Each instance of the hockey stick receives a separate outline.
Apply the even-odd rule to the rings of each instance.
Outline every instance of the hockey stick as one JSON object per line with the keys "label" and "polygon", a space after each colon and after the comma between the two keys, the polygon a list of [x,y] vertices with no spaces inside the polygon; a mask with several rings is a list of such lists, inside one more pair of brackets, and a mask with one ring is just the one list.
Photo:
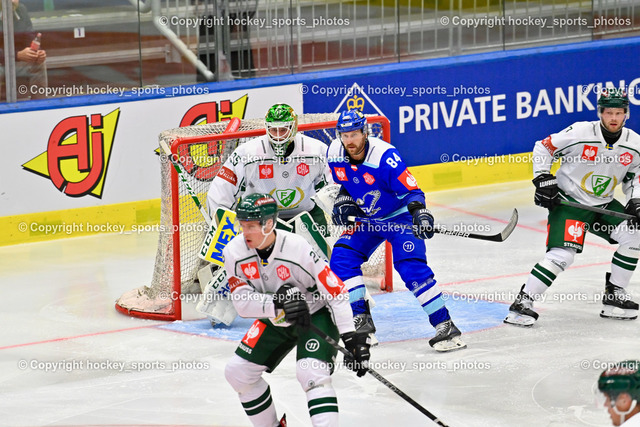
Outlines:
{"label": "hockey stick", "polygon": [[584,210],[595,212],[600,214],[629,220],[636,218],[636,216],[607,209],[595,207],[565,200],[561,200],[560,205],[572,207]]}
{"label": "hockey stick", "polygon": [[[433,421],[438,425],[441,426],[447,427],[447,424],[443,423],[441,420],[406,394],[396,386],[386,379],[376,371],[371,368],[367,368],[367,372],[370,374],[386,386]],[[336,341],[321,330],[311,322],[310,329],[338,351],[342,353],[346,356],[351,357],[351,353],[345,348],[339,345]]]}
{"label": "hockey stick", "polygon": [[[447,229],[440,225],[435,225],[435,233],[473,239],[483,240],[488,241],[501,242],[507,239],[516,227],[518,220],[518,214],[517,209],[514,209],[511,217],[505,228],[499,233],[491,235],[486,235]],[[369,224],[386,225],[389,227],[395,227],[411,229],[414,227],[406,224],[402,224],[375,219],[350,216],[347,219],[352,222],[360,222]]]}
{"label": "hockey stick", "polygon": [[[207,223],[210,224],[212,220],[206,209],[201,203],[197,195],[191,186],[188,179],[188,175],[173,154],[170,148],[164,140],[160,139],[159,143],[166,155],[178,174],[179,181],[183,182],[189,194],[200,211]],[[240,127],[241,123],[240,119],[234,117],[230,121],[223,133],[234,132]]]}

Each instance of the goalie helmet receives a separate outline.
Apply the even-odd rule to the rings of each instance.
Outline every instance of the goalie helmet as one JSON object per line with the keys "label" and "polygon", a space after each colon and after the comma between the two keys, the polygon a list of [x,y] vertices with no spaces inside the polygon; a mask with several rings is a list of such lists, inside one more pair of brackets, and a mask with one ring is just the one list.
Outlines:
{"label": "goalie helmet", "polygon": [[598,389],[609,397],[613,403],[620,393],[628,393],[632,399],[640,401],[640,361],[628,360],[616,364],[603,372],[598,379]]}
{"label": "goalie helmet", "polygon": [[340,115],[338,119],[336,128],[339,133],[345,132],[349,132],[357,130],[362,130],[363,133],[367,134],[367,120],[365,116],[360,111],[356,109],[349,110],[343,111]]}
{"label": "goalie helmet", "polygon": [[275,199],[270,195],[266,193],[254,193],[246,195],[241,199],[236,208],[236,219],[239,221],[259,221],[263,227],[269,219],[272,219],[275,226],[278,214],[277,215],[278,208]]}
{"label": "goalie helmet", "polygon": [[[265,117],[265,127],[267,131],[267,136],[276,156],[282,157],[286,154],[287,149],[294,139],[297,131],[298,121],[298,117],[291,106],[283,103],[272,105]],[[272,132],[272,129],[279,129],[285,129],[279,132]]]}

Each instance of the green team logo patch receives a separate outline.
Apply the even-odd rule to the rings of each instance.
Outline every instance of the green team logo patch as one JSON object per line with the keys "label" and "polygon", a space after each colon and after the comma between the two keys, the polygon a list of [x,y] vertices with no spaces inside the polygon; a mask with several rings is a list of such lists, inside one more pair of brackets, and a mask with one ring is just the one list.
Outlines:
{"label": "green team logo patch", "polygon": [[591,175],[591,182],[593,191],[595,196],[601,196],[606,190],[611,182],[612,178],[607,176],[599,175]]}
{"label": "green team logo patch", "polygon": [[284,190],[277,190],[276,193],[277,198],[280,203],[283,207],[289,207],[289,206],[295,199],[296,194],[296,190],[291,189],[288,189]]}

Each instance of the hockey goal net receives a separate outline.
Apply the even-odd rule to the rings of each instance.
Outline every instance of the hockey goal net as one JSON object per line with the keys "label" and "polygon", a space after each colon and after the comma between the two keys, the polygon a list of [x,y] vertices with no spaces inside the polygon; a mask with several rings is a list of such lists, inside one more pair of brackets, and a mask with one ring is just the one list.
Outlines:
{"label": "hockey goal net", "polygon": [[[197,271],[206,264],[197,256],[209,227],[200,210],[190,195],[187,186],[192,187],[202,206],[206,206],[206,196],[211,182],[228,157],[238,145],[265,133],[264,119],[245,119],[236,132],[225,132],[228,121],[170,129],[161,133],[159,137],[171,150],[173,159],[179,161],[187,182],[183,182],[167,157],[161,154],[161,211],[159,240],[151,283],[124,293],[116,302],[116,309],[125,314],[136,317],[160,320],[180,320],[182,316],[182,293],[200,293],[200,286],[197,282]],[[383,243],[362,267],[364,276],[369,284],[376,283],[383,289],[392,290],[392,270],[391,251]],[[335,129],[338,113],[323,114],[304,114],[299,116],[298,131],[329,144],[336,136]],[[390,140],[388,119],[382,116],[367,116],[370,135],[379,137],[386,141]]]}

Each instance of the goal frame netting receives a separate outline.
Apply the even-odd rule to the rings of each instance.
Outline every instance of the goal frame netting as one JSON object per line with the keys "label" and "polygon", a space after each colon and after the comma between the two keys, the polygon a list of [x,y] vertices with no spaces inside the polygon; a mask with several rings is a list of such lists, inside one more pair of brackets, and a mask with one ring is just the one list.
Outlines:
{"label": "goal frame netting", "polygon": [[[185,279],[183,257],[196,257],[199,247],[191,253],[184,253],[180,234],[183,229],[181,203],[191,203],[195,207],[194,200],[184,200],[190,196],[185,195],[185,183],[181,183],[178,173],[166,158],[161,163],[162,172],[161,219],[161,229],[170,221],[169,236],[165,236],[160,232],[152,283],[127,292],[117,300],[115,308],[120,312],[134,317],[158,320],[173,321],[182,319],[183,294],[199,292],[199,284],[193,282],[194,277]],[[228,121],[170,129],[161,133],[158,139],[163,139],[170,148],[173,158],[180,160],[197,144],[207,144],[207,149],[213,148],[217,161],[217,171],[238,144],[229,144],[230,141],[246,141],[266,134],[263,118],[243,120],[239,130],[229,133],[223,133]],[[323,114],[300,114],[299,119],[298,132],[309,134],[313,131],[321,131],[330,136],[327,130],[335,131],[338,116],[337,112]],[[385,243],[383,249],[378,250],[382,255],[377,264],[383,263],[382,277],[374,278],[381,289],[388,291],[393,290],[393,268],[390,244]],[[369,129],[376,129],[375,135],[390,143],[390,123],[386,117],[377,115],[367,115]],[[197,194],[201,204],[206,204],[206,189],[203,194]],[[194,276],[194,266],[189,266],[188,275]],[[203,180],[201,186],[208,188],[210,181]],[[208,227],[208,223],[201,231],[202,240]],[[203,216],[199,214],[202,222],[206,224]],[[206,262],[198,259],[201,264]],[[166,187],[171,188],[168,193]]]}

